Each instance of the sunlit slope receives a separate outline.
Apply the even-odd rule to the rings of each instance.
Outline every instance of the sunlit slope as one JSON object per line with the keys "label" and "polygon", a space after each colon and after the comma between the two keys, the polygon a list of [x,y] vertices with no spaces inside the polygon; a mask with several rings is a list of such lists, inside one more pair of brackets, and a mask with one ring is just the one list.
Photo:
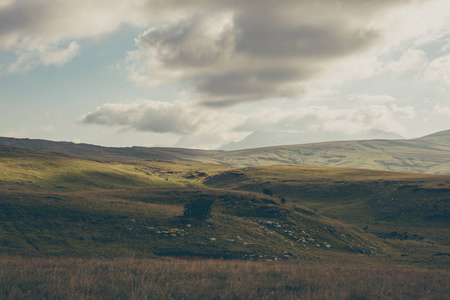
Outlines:
{"label": "sunlit slope", "polygon": [[282,164],[316,165],[393,171],[438,174],[450,174],[450,129],[417,139],[407,140],[387,140],[345,141],[271,147],[232,151],[211,151],[176,148],[148,148],[142,147],[120,148],[103,147],[83,144],[37,140],[5,138],[0,138],[0,144],[37,150],[58,152],[96,160],[118,160],[122,161],[137,160],[171,160],[201,162],[205,162],[231,166],[256,166]]}
{"label": "sunlit slope", "polygon": [[65,191],[148,187],[173,187],[199,184],[201,179],[217,169],[222,170],[227,168],[222,166],[195,163],[195,167],[188,163],[178,163],[169,161],[109,162],[88,160],[55,153],[41,152],[17,148],[0,146],[0,190]]}
{"label": "sunlit slope", "polygon": [[450,174],[450,130],[436,136],[432,136],[414,140],[383,140],[330,142],[262,148],[228,152],[224,157],[222,163],[245,166],[270,165],[275,163],[329,166],[393,171],[438,174]]}
{"label": "sunlit slope", "polygon": [[236,169],[208,178],[206,184],[212,187],[260,192],[267,188],[275,196],[284,198],[289,202],[299,203],[326,215],[360,227],[381,236],[387,237],[391,234],[408,232],[407,237],[417,239],[429,237],[450,245],[450,175],[433,175],[387,172],[368,170],[322,167],[285,165],[258,167]]}

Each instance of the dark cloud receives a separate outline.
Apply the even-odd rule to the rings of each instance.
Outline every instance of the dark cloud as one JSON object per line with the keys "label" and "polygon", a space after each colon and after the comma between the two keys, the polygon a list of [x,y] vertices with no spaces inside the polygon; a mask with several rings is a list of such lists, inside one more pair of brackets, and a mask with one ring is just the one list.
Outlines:
{"label": "dark cloud", "polygon": [[214,20],[210,20],[206,17],[196,17],[188,21],[184,21],[174,25],[151,29],[142,35],[137,40],[137,44],[143,49],[151,49],[154,56],[168,68],[187,67],[191,67],[198,68],[204,66],[213,64],[223,57],[232,48],[233,38],[232,28],[226,24],[216,30],[212,30],[207,26],[216,25]]}
{"label": "dark cloud", "polygon": [[130,54],[132,78],[139,78],[139,84],[153,85],[161,82],[183,80],[191,84],[191,88],[200,100],[209,105],[215,102],[220,106],[251,100],[279,97],[299,97],[310,80],[326,68],[328,64],[362,51],[375,43],[381,35],[373,26],[373,21],[383,9],[410,1],[354,1],[350,0],[334,1],[257,1],[215,1],[215,5],[205,6],[199,13],[174,24],[153,27],[137,39],[138,50]]}
{"label": "dark cloud", "polygon": [[156,101],[150,101],[139,101],[129,104],[106,104],[97,108],[96,110],[82,117],[82,122],[86,124],[95,124],[109,126],[116,126],[141,131],[149,131],[159,133],[193,134],[196,130],[197,124],[197,119],[184,104],[180,103],[175,104]]}
{"label": "dark cloud", "polygon": [[[286,97],[293,96],[291,89],[287,86],[294,83],[302,78],[306,78],[312,75],[315,70],[301,70],[298,68],[278,68],[274,67],[263,70],[237,70],[233,72],[221,74],[213,74],[200,79],[197,83],[197,89],[208,99],[207,103],[211,104],[218,102],[226,101],[226,103],[260,99],[272,97]],[[297,94],[301,93],[299,88],[296,91]]]}
{"label": "dark cloud", "polygon": [[278,58],[285,60],[290,58],[303,60],[318,59],[327,59],[344,55],[357,51],[369,45],[377,38],[377,34],[372,30],[367,29],[365,30],[350,28],[344,23],[331,22],[315,24],[307,23],[299,23],[295,22],[289,23],[284,20],[273,19],[270,15],[266,16],[260,16],[245,14],[240,14],[235,20],[235,25],[240,29],[236,41],[236,51],[251,56],[258,56],[269,59]]}

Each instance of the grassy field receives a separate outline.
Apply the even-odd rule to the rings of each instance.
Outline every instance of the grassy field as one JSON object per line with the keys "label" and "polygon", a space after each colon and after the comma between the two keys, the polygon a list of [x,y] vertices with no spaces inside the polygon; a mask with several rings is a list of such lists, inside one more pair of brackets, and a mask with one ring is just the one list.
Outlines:
{"label": "grassy field", "polygon": [[89,160],[55,153],[33,151],[24,149],[5,147],[0,147],[0,190],[27,191],[69,191],[92,190],[150,187],[170,187],[195,186],[202,183],[202,178],[230,168],[218,165],[197,163],[166,161],[156,161],[118,162]]}
{"label": "grassy field", "polygon": [[[250,260],[259,259],[279,260],[287,258],[292,259],[324,252],[343,252],[373,254],[396,253],[383,240],[334,220],[323,217],[301,206],[283,205],[275,198],[256,193],[200,188],[147,188],[141,189],[86,192],[48,193],[26,192],[4,192],[0,200],[0,214],[2,218],[0,230],[0,249],[5,253],[39,256],[110,257],[123,257],[131,255],[141,257],[176,256],[194,256],[216,258],[230,258]],[[206,222],[197,222],[181,218],[184,203],[199,197],[214,200],[213,217]]]}
{"label": "grassy field", "polygon": [[212,151],[176,148],[149,148],[141,147],[121,148],[103,147],[91,145],[39,140],[4,138],[0,137],[0,145],[7,145],[36,150],[58,152],[90,159],[106,161],[163,160],[190,161],[212,163],[231,166],[264,166],[278,164],[310,165],[368,169],[389,171],[437,174],[450,174],[450,162],[449,158],[450,146],[450,130],[447,130],[416,139],[406,140],[378,140],[356,141],[343,141],[270,147],[230,151]]}
{"label": "grassy field", "polygon": [[[148,299],[228,299],[233,298],[264,299],[445,299],[449,292],[450,240],[450,176],[386,172],[356,169],[290,165],[243,168],[222,166],[217,164],[159,160],[119,161],[90,160],[59,154],[0,146],[0,299],[95,299],[99,298]],[[182,218],[185,203],[198,198],[213,200],[213,217],[203,222]]]}
{"label": "grassy field", "polygon": [[275,197],[281,197],[292,203],[301,204],[319,213],[366,230],[366,231],[385,238],[424,240],[430,242],[439,241],[442,245],[450,246],[450,175],[432,175],[386,172],[367,170],[339,168],[285,165],[245,168],[230,170],[208,178],[204,181],[208,186],[229,189],[260,192],[264,189],[269,189]]}
{"label": "grassy field", "polygon": [[450,174],[450,162],[449,158],[450,146],[450,130],[444,132],[413,140],[379,140],[357,141],[344,141],[270,147],[233,151],[221,153],[218,162],[229,165],[238,166],[265,166],[277,164],[289,164],[323,166],[366,169],[389,171],[437,174]]}
{"label": "grassy field", "polygon": [[335,256],[318,259],[291,262],[254,262],[211,260],[158,260],[127,258],[107,260],[91,259],[48,259],[13,257],[0,257],[0,298],[5,299],[240,299],[446,299],[450,293],[450,273],[445,271],[420,267],[381,263],[375,259],[343,256]]}

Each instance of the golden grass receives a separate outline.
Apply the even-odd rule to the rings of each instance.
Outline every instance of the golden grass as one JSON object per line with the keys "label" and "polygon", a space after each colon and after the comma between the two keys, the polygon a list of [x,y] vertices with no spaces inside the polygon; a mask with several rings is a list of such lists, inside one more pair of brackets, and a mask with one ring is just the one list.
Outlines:
{"label": "golden grass", "polygon": [[450,273],[445,270],[434,270],[409,266],[380,264],[380,262],[345,258],[327,258],[313,261],[281,262],[254,262],[211,260],[158,260],[129,258],[109,260],[68,258],[64,259],[55,259],[12,257],[0,257],[0,298],[5,299],[263,299],[432,299],[445,299],[450,293]]}

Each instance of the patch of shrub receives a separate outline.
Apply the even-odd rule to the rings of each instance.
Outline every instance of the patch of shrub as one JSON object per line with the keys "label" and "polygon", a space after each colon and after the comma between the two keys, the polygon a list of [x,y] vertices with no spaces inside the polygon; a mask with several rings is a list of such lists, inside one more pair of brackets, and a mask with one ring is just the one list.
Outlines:
{"label": "patch of shrub", "polygon": [[270,196],[274,196],[273,195],[272,191],[268,189],[264,189],[263,192],[263,194]]}
{"label": "patch of shrub", "polygon": [[202,221],[207,219],[211,217],[212,215],[212,206],[215,200],[203,198],[199,198],[197,199],[191,200],[191,201],[185,204],[183,217]]}

